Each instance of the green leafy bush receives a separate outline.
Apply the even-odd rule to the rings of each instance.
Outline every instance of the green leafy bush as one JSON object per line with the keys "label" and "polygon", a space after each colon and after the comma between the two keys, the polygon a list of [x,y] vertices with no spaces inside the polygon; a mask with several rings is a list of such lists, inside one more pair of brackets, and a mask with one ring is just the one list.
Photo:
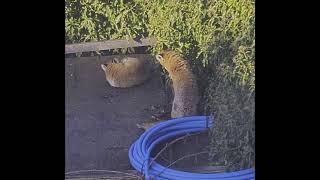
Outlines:
{"label": "green leafy bush", "polygon": [[134,1],[114,0],[66,0],[65,7],[65,21],[66,43],[74,43],[94,41],[103,40],[115,39],[130,38],[134,37],[138,35],[145,35],[146,31],[146,18],[141,11],[141,7],[137,5]]}

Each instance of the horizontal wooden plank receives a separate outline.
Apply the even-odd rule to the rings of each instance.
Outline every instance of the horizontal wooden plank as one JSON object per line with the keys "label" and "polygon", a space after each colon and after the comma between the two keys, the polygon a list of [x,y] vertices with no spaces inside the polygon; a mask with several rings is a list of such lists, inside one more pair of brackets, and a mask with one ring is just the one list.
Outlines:
{"label": "horizontal wooden plank", "polygon": [[71,175],[65,175],[65,180],[99,180],[101,179],[106,180],[111,179],[109,180],[118,179],[135,180],[139,180],[143,179],[138,171],[134,170],[127,170],[123,171],[114,171],[119,173],[108,173],[102,174],[104,173],[96,174],[87,172],[86,175],[81,175],[77,174]]}
{"label": "horizontal wooden plank", "polygon": [[141,38],[140,41],[130,40],[125,40],[127,39],[121,40],[111,40],[95,42],[82,43],[74,44],[66,44],[65,47],[65,54],[83,52],[94,51],[107,50],[119,48],[137,47],[146,46],[154,46],[156,43],[156,39],[154,38]]}

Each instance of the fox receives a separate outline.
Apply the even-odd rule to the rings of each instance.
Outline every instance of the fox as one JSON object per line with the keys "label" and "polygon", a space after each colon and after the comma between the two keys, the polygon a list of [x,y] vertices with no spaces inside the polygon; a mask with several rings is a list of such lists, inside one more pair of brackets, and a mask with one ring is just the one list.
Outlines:
{"label": "fox", "polygon": [[101,67],[105,74],[106,81],[113,87],[122,88],[127,88],[135,86],[142,84],[150,78],[152,73],[152,64],[148,58],[142,58],[126,57],[122,59],[120,59],[114,58],[111,62],[103,64],[101,64]]}
{"label": "fox", "polygon": [[[173,51],[167,50],[160,53],[156,55],[156,59],[160,64],[168,73],[170,80],[171,78],[173,88],[174,96],[171,111],[171,118],[177,118],[197,115],[198,111],[197,107],[200,99],[199,96],[199,92],[196,77],[192,71],[190,66],[187,61],[178,54]],[[164,121],[162,120],[155,122],[148,122],[140,124],[137,124],[138,128],[146,130],[152,127],[158,123]]]}

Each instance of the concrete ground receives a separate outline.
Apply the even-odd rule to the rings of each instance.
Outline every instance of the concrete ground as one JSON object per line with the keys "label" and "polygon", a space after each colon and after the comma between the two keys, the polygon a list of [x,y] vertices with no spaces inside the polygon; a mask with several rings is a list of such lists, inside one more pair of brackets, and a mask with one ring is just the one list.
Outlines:
{"label": "concrete ground", "polygon": [[[105,169],[114,170],[131,169],[128,158],[128,150],[130,146],[139,136],[143,131],[137,128],[136,124],[150,119],[153,114],[159,113],[164,108],[166,99],[164,89],[161,83],[160,76],[155,75],[152,79],[139,86],[122,89],[111,87],[106,81],[102,70],[100,64],[111,60],[113,56],[99,58],[97,57],[91,57],[71,58],[65,59],[65,82],[66,86],[65,95],[66,102],[65,123],[65,153],[66,157],[65,161],[65,172],[84,169]],[[144,55],[134,55],[139,57]]]}
{"label": "concrete ground", "polygon": [[[65,82],[66,88],[65,92],[66,96],[65,128],[65,172],[93,169],[115,170],[119,171],[132,169],[129,162],[128,155],[129,146],[144,132],[137,128],[135,124],[150,120],[152,115],[158,114],[171,108],[168,104],[169,98],[165,93],[165,89],[161,82],[160,74],[156,72],[152,79],[139,86],[124,89],[111,87],[105,80],[104,73],[100,65],[111,60],[114,56],[105,56],[100,58],[96,57],[65,58]],[[186,168],[195,167],[195,165],[207,165],[209,155],[205,154],[183,158],[174,165],[170,165],[177,159],[190,154],[205,151],[209,141],[206,134],[196,137],[191,137],[180,142],[162,153],[157,160],[160,164],[168,165],[172,168]],[[154,157],[160,149],[166,145],[163,142],[154,153]],[[136,57],[145,56],[137,54]]]}

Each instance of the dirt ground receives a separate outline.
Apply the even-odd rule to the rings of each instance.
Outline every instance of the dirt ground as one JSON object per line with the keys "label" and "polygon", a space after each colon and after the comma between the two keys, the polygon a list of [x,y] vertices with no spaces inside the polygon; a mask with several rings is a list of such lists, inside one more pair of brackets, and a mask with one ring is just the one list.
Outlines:
{"label": "dirt ground", "polygon": [[[132,169],[129,162],[128,155],[129,146],[144,132],[137,128],[135,124],[150,120],[152,115],[160,113],[167,108],[168,100],[163,86],[161,82],[160,75],[156,73],[150,80],[139,86],[123,89],[111,87],[106,81],[102,70],[100,64],[111,60],[115,56],[105,56],[100,58],[96,57],[66,58],[65,63],[66,102],[65,123],[65,172],[80,170],[94,169],[125,170]],[[199,139],[204,144],[209,144],[205,134],[202,138],[186,140],[173,148],[176,155],[172,155],[169,151],[159,158],[159,162],[170,164],[174,159],[178,159],[181,155],[193,152],[201,152],[203,146],[195,146],[194,143],[199,143]],[[202,157],[190,160],[193,161],[205,162],[209,157],[203,154]],[[190,161],[180,161],[181,166],[186,166],[182,164],[190,164]],[[138,57],[144,55],[133,55]],[[189,148],[185,146],[188,144]]]}

